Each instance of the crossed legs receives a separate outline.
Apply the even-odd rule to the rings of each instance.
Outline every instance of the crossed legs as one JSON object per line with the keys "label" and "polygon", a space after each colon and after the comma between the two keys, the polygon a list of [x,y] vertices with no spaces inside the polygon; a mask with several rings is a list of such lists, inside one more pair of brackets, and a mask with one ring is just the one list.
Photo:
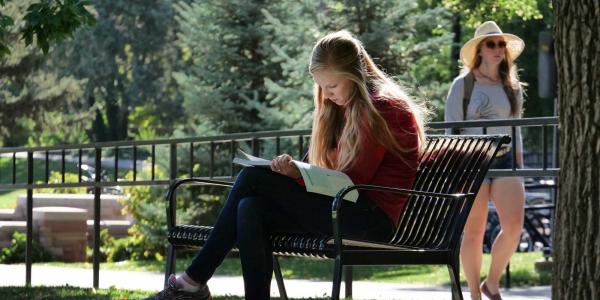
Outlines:
{"label": "crossed legs", "polygon": [[[288,177],[267,170],[255,168],[246,168],[241,172],[224,205],[209,237],[204,246],[186,270],[185,280],[190,279],[195,283],[205,284],[235,244],[239,247],[245,286],[246,299],[268,299],[272,274],[272,250],[269,237],[271,233],[282,232],[307,232],[324,235],[331,235],[331,197],[306,192],[305,188]],[[364,237],[368,234],[375,240],[382,240],[393,231],[393,224],[384,216],[375,212],[366,202],[360,200],[356,203],[344,203],[341,225],[348,237]]]}

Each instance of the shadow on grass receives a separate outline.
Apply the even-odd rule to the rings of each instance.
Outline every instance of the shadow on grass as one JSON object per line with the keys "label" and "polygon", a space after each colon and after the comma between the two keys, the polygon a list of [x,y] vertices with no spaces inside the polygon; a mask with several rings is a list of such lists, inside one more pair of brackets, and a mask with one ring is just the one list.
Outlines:
{"label": "shadow on grass", "polygon": [[[142,299],[145,297],[151,296],[153,292],[129,290],[117,289],[115,288],[94,290],[90,288],[82,288],[70,286],[46,287],[0,287],[0,299],[7,300],[42,300],[67,299],[72,300],[79,299],[83,300],[86,299],[117,299],[121,300],[134,299]],[[243,300],[243,297],[227,295],[225,296],[214,296],[212,300]],[[327,298],[290,298],[299,300],[310,299],[318,300]],[[272,299],[281,299],[277,297]]]}
{"label": "shadow on grass", "polygon": [[38,300],[45,299],[115,299],[141,299],[150,295],[150,292],[134,291],[129,290],[107,289],[102,289],[96,290],[89,288],[81,288],[69,286],[61,286],[57,287],[0,287],[0,298],[7,300],[12,299],[16,300],[29,299],[34,299]]}

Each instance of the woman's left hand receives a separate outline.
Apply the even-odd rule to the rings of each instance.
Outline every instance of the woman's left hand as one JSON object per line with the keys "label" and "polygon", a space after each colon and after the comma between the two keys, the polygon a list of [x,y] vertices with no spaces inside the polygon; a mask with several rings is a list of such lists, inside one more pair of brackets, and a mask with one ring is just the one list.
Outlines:
{"label": "woman's left hand", "polygon": [[294,179],[300,178],[301,174],[295,164],[293,164],[291,156],[287,154],[283,154],[275,157],[271,162],[271,170]]}

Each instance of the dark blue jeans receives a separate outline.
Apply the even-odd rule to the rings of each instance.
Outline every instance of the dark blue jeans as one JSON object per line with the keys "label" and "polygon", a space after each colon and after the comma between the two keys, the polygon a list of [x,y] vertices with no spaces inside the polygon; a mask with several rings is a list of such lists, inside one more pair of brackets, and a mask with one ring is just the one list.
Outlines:
{"label": "dark blue jeans", "polygon": [[[271,278],[273,273],[272,262],[272,252],[269,235],[278,232],[294,232],[313,233],[319,235],[332,235],[331,217],[332,197],[306,192],[305,188],[292,179],[266,169],[249,167],[242,170],[229,194],[210,235],[204,246],[193,260],[186,272],[193,280],[203,283],[208,281],[234,245],[239,247],[245,290],[245,299],[269,299]],[[376,241],[385,241],[392,235],[394,228],[393,224],[384,213],[367,199],[359,199],[357,203],[345,201],[342,206],[341,228],[345,238],[349,238]]]}

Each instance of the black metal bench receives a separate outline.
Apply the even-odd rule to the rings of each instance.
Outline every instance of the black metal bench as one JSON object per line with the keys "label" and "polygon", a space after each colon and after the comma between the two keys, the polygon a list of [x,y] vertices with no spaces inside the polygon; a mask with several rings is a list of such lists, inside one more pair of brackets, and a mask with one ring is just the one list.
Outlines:
{"label": "black metal bench", "polygon": [[[333,236],[316,236],[308,234],[279,234],[271,236],[273,250],[276,255],[314,257],[334,260],[332,299],[339,299],[342,271],[344,266],[364,265],[413,265],[430,264],[447,265],[451,279],[453,299],[463,299],[459,279],[459,251],[462,232],[473,201],[492,160],[500,146],[510,142],[509,136],[430,136],[420,160],[416,180],[411,190],[364,185],[352,186],[342,190],[332,200],[332,216]],[[338,225],[339,216],[344,212],[340,209],[343,196],[353,189],[366,190],[376,190],[407,194],[408,198],[406,206],[399,219],[399,226],[390,241],[386,243],[374,243],[363,241],[342,240]],[[177,180],[169,187],[166,198],[168,202],[167,213],[168,238],[169,242],[165,278],[174,272],[175,250],[181,248],[202,247],[213,227],[190,225],[175,225],[175,191],[180,185],[189,184],[232,186],[230,182],[193,178]],[[287,298],[279,265],[275,255],[274,262],[274,272],[282,300]]]}

